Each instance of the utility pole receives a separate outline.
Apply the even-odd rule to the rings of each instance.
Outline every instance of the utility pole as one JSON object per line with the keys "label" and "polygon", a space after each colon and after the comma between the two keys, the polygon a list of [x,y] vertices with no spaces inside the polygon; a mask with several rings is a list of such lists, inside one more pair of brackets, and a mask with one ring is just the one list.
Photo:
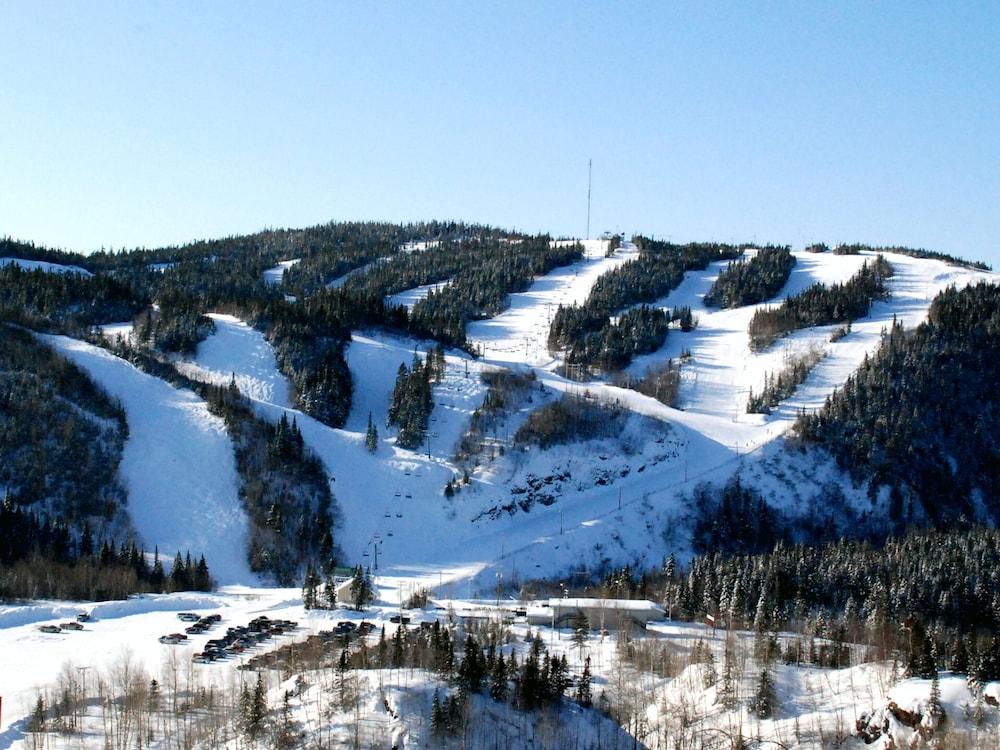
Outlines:
{"label": "utility pole", "polygon": [[587,214],[587,226],[586,239],[590,240],[590,229],[591,207],[591,197],[592,175],[592,159],[588,159],[588,181]]}

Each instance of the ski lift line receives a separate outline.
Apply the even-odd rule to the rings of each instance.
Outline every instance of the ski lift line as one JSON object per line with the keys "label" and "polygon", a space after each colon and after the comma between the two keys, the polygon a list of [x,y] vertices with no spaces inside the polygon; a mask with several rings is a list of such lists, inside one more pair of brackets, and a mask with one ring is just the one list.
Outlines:
{"label": "ski lift line", "polygon": [[[623,509],[636,503],[663,494],[713,473],[731,464],[740,464],[745,456],[757,452],[766,445],[768,441],[764,441],[752,448],[693,475],[688,475],[686,479],[677,481],[653,491],[643,493],[620,504]],[[620,509],[617,504],[613,509],[595,514],[589,514],[588,522],[605,519],[618,514]],[[541,540],[537,539],[507,553],[509,555],[524,552],[541,544]],[[571,527],[568,532],[572,533],[577,527]],[[559,535],[560,533],[551,533],[550,537]]]}

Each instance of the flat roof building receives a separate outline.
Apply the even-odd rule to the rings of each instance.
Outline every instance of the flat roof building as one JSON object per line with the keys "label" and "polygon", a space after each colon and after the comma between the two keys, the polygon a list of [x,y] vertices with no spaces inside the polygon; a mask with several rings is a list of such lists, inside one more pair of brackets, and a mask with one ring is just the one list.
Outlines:
{"label": "flat roof building", "polygon": [[535,604],[527,608],[527,618],[530,625],[553,625],[557,627],[570,627],[580,611],[587,617],[591,629],[619,629],[625,626],[637,625],[643,627],[649,622],[666,620],[666,611],[656,603],[646,600],[604,599],[594,598],[550,598],[547,602]]}

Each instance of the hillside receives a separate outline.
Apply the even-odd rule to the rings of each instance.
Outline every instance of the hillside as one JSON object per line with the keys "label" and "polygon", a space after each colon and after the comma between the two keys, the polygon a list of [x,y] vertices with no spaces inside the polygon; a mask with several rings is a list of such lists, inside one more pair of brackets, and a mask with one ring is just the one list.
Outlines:
{"label": "hillside", "polygon": [[[842,253],[633,240],[560,242],[495,229],[433,223],[403,226],[355,224],[273,232],[176,248],[86,258],[34,249],[0,270],[0,305],[5,321],[36,330],[20,344],[63,355],[79,369],[77,391],[105,392],[127,426],[105,484],[122,492],[117,525],[133,530],[141,549],[204,555],[217,583],[230,586],[211,599],[164,598],[164,609],[225,607],[241,614],[302,613],[297,591],[273,588],[276,580],[298,580],[313,563],[369,566],[382,582],[375,616],[382,623],[414,592],[428,588],[439,601],[528,595],[555,586],[596,587],[624,569],[643,575],[643,595],[663,602],[670,589],[657,575],[670,555],[682,565],[705,553],[760,554],[779,544],[828,541],[844,535],[877,541],[928,521],[947,527],[999,520],[992,479],[998,453],[991,424],[997,276],[987,270],[903,248],[849,248]],[[430,710],[433,680],[425,674],[403,683],[382,674],[394,704],[416,715]],[[28,623],[54,618],[60,610],[43,604],[41,610],[0,610],[0,638],[23,644],[37,637]],[[717,688],[694,662],[655,685],[673,702],[683,680],[706,682],[702,714],[716,717]],[[806,700],[811,679],[798,665],[775,671],[785,707]],[[888,678],[885,664],[870,666],[858,656],[834,682]],[[830,687],[824,699],[874,711],[887,686],[865,697]],[[617,708],[606,715],[651,746],[661,721],[640,725]],[[821,712],[797,710],[766,730],[789,734],[792,716],[828,730]],[[608,651],[601,678],[608,694],[625,695]],[[769,315],[782,318],[769,343],[752,335],[755,322]],[[280,540],[281,564],[261,556],[260,530]],[[135,607],[137,629],[164,628],[169,619]],[[565,725],[605,732],[596,712],[585,712]],[[691,619],[724,608],[717,589],[708,607],[684,610]],[[633,291],[627,281],[638,272],[654,274],[656,284]],[[298,697],[302,723],[318,697],[305,690]],[[806,605],[840,618],[845,603]],[[685,639],[685,655],[696,638],[683,628],[664,637]],[[162,654],[142,648],[142,659],[151,671]],[[971,396],[956,407],[948,397],[957,391]],[[54,660],[38,678],[56,679]],[[756,688],[746,671],[744,697]],[[498,727],[518,717],[496,714]],[[71,538],[83,527],[71,516]]]}

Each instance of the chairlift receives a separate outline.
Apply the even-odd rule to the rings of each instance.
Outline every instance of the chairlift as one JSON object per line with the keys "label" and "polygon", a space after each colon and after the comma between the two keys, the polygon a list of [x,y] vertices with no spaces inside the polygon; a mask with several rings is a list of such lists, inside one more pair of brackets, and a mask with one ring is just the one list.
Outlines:
{"label": "chairlift", "polygon": [[388,518],[392,518],[391,517],[392,514],[388,512],[385,512],[384,517]]}
{"label": "chairlift", "polygon": [[392,531],[388,531],[390,532],[387,532],[387,536],[391,537],[393,536],[393,532]]}
{"label": "chairlift", "polygon": [[403,514],[401,513],[397,513],[396,516],[398,518],[402,518],[403,516]]}
{"label": "chairlift", "polygon": [[371,554],[367,551],[364,551],[363,553],[363,557],[369,557],[370,555]]}

